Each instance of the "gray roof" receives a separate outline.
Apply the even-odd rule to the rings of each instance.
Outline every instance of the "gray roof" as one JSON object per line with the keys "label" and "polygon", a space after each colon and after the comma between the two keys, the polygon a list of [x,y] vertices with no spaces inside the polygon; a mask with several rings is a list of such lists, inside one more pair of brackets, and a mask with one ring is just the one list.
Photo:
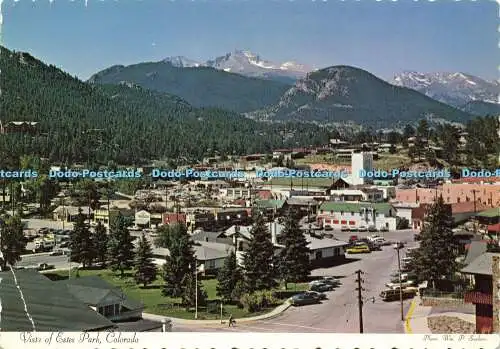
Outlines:
{"label": "gray roof", "polygon": [[286,204],[294,206],[295,205],[299,206],[304,205],[311,205],[311,207],[319,205],[318,201],[315,200],[311,198],[301,198],[291,197],[286,200]]}
{"label": "gray roof", "polygon": [[466,257],[464,261],[464,264],[468,266],[471,263],[477,258],[483,254],[487,252],[487,243],[484,241],[478,240],[480,241],[471,241],[469,248],[467,252]]}
{"label": "gray roof", "polygon": [[462,273],[467,274],[492,275],[492,256],[496,256],[500,257],[500,253],[494,253],[486,252],[481,255],[473,260],[469,265],[461,270]]}
{"label": "gray roof", "polygon": [[[251,233],[252,226],[238,226],[240,235],[248,240],[250,240],[252,236]],[[236,227],[237,226],[233,225],[225,231],[225,235],[228,237],[229,237],[233,236],[236,232]]]}
{"label": "gray roof", "polygon": [[60,281],[57,283],[65,284],[71,294],[84,303],[93,306],[97,306],[105,302],[108,303],[112,301],[119,303],[128,310],[134,310],[143,309],[144,307],[141,303],[127,297],[120,288],[113,285],[107,282],[98,276],[84,276]]}
{"label": "gray roof", "polygon": [[216,241],[219,237],[221,234],[221,232],[214,232],[200,231],[196,231],[191,235],[191,239],[194,241],[206,241],[206,239],[211,242],[216,242]]}
{"label": "gray roof", "polygon": [[345,246],[349,244],[346,242],[328,238],[319,239],[306,235],[306,239],[309,243],[308,247],[309,247],[310,250],[315,250],[328,248]]}
{"label": "gray roof", "polygon": [[[226,258],[234,248],[232,245],[222,243],[214,242],[197,241],[196,243],[200,245],[193,246],[197,260],[202,262],[204,261],[218,259]],[[169,250],[165,248],[154,248],[152,253],[156,256],[164,257],[169,255]]]}
{"label": "gray roof", "polygon": [[212,242],[206,242],[198,242],[201,246],[194,245],[196,258],[200,261],[204,261],[217,259],[221,259],[225,258],[230,255],[231,251],[233,251],[234,247],[230,245],[220,243]]}
{"label": "gray roof", "polygon": [[32,324],[24,310],[25,306],[20,292],[22,291],[28,312],[33,320],[37,331],[81,331],[102,330],[115,327],[113,323],[73,296],[66,287],[61,287],[59,283],[50,280],[35,270],[15,270],[15,279],[11,271],[0,273],[0,297],[2,306],[1,313],[1,330],[6,331],[32,331]]}

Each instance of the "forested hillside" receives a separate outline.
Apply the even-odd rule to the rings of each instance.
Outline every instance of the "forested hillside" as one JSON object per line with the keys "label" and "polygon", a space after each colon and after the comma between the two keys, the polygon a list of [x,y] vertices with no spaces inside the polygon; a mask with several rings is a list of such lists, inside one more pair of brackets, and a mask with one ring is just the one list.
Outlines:
{"label": "forested hillside", "polygon": [[[15,166],[21,154],[30,154],[47,158],[53,163],[91,163],[106,164],[111,161],[121,164],[135,164],[147,162],[152,159],[185,157],[189,159],[198,159],[206,155],[221,154],[239,154],[268,151],[280,146],[315,144],[327,141],[329,135],[317,126],[296,124],[274,125],[252,121],[232,112],[216,109],[197,109],[178,97],[133,86],[118,85],[102,86],[85,83],[54,67],[46,65],[28,54],[14,52],[2,47],[0,52],[1,84],[1,120],[3,124],[9,121],[38,121],[40,134],[33,136],[8,134],[0,136],[0,161],[3,166]],[[289,136],[284,145],[282,133],[285,128]]]}

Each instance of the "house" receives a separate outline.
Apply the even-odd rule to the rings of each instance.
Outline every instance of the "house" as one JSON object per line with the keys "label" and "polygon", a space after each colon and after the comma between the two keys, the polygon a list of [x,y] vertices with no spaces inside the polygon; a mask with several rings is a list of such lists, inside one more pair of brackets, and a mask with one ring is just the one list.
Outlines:
{"label": "house", "polygon": [[379,190],[376,188],[360,188],[358,189],[354,188],[352,189],[348,189],[330,190],[330,200],[335,201],[345,201],[354,202],[361,201],[376,202],[380,202],[384,201],[384,196],[383,191]]}
{"label": "house", "polygon": [[191,239],[196,242],[214,242],[221,243],[229,245],[233,245],[233,240],[234,239],[225,237],[224,233],[218,232],[213,232],[205,231],[199,230],[201,231],[196,231],[192,234],[191,235]]}
{"label": "house", "polygon": [[324,226],[330,226],[335,229],[340,229],[345,226],[354,227],[368,227],[373,226],[378,229],[382,228],[392,230],[396,230],[397,224],[396,209],[389,204],[385,203],[352,203],[326,202],[321,205],[317,216],[318,224]]}
{"label": "house", "polygon": [[186,214],[186,224],[190,230],[194,231],[197,228],[209,229],[214,226],[216,222],[215,218],[215,214],[212,212],[194,212]]}
{"label": "house", "polygon": [[219,190],[220,193],[222,197],[232,199],[246,198],[250,198],[255,197],[255,190],[250,188],[238,187],[236,188],[224,188]]}
{"label": "house", "polygon": [[310,258],[311,266],[314,268],[330,266],[333,264],[341,262],[345,260],[345,250],[349,243],[333,239],[324,238],[320,239],[315,237],[311,237],[310,235],[305,235],[308,242],[308,246],[310,250]]}
{"label": "house", "polygon": [[418,204],[394,203],[392,205],[396,210],[396,214],[398,217],[406,219],[410,225],[412,224],[413,218],[412,214],[414,209],[419,207],[419,205]]}
{"label": "house", "polygon": [[500,223],[500,206],[498,207],[485,210],[475,215],[475,218],[480,224],[489,225]]}
{"label": "house", "polygon": [[[33,269],[16,270],[14,274],[10,271],[0,273],[1,285],[0,289],[1,309],[1,331],[8,331],[67,332],[100,331],[110,330],[117,328],[115,324],[104,316],[93,310],[83,302],[74,296],[67,287],[63,287],[57,282],[51,280]],[[26,307],[29,311],[29,317],[26,312]]]}
{"label": "house", "polygon": [[182,213],[163,213],[162,218],[163,224],[167,225],[169,224],[173,224],[177,223],[186,224],[186,214]]}
{"label": "house", "polygon": [[2,124],[0,120],[0,131],[2,134],[21,133],[32,134],[32,135],[37,133],[38,131],[38,122],[26,121],[15,121],[7,122],[6,124]]}
{"label": "house", "polygon": [[90,207],[82,206],[84,207],[68,206],[58,206],[53,212],[53,216],[54,220],[58,221],[73,222],[75,221],[80,211],[84,215],[85,219],[89,219],[92,217],[93,211]]}
{"label": "house", "polygon": [[106,210],[108,209],[96,209],[93,213],[93,222],[97,223],[101,223],[105,225],[109,225],[110,221],[120,214],[120,210],[114,209]]}
{"label": "house", "polygon": [[474,290],[465,294],[464,299],[465,302],[475,304],[476,312],[476,332],[480,334],[489,334],[493,332],[493,256],[500,256],[498,253],[490,253],[486,252],[474,259],[471,263],[460,271],[465,274],[473,275],[474,279]]}
{"label": "house", "polygon": [[[211,275],[215,274],[223,267],[225,260],[234,250],[233,246],[228,244],[216,242],[196,241],[193,247],[198,265],[198,271],[205,275]],[[153,254],[154,262],[159,265],[163,265],[165,263],[165,259],[170,253],[168,249],[164,248],[153,248]]]}
{"label": "house", "polygon": [[236,224],[241,224],[245,223],[249,220],[250,216],[246,209],[241,209],[237,208],[232,210],[231,209],[219,210],[215,210],[215,218],[219,225],[225,225],[229,222]]}
{"label": "house", "polygon": [[288,205],[287,206],[286,200],[256,200],[254,206],[258,209],[263,211],[264,213],[269,214],[273,214],[277,215],[284,212],[287,209]]}
{"label": "house", "polygon": [[142,313],[144,309],[143,304],[127,297],[120,288],[110,284],[98,276],[84,276],[55,282],[63,288],[66,287],[69,293],[95,311],[111,321],[128,321],[142,318]]}

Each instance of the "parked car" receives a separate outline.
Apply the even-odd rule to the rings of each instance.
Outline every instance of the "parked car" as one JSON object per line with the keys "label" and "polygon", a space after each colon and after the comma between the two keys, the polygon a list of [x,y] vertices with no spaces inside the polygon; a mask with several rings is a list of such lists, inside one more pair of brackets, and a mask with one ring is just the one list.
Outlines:
{"label": "parked car", "polygon": [[356,235],[351,235],[349,238],[349,242],[352,243],[358,240],[358,236]]}
{"label": "parked car", "polygon": [[334,285],[326,283],[317,283],[319,284],[315,284],[312,286],[310,288],[311,291],[320,292],[326,292],[334,290]]}
{"label": "parked car", "polygon": [[374,226],[369,226],[368,229],[369,232],[376,232],[377,230],[378,229]]}
{"label": "parked car", "polygon": [[349,254],[354,254],[369,253],[371,252],[370,248],[366,245],[358,245],[360,246],[355,246],[347,249],[346,252]]}
{"label": "parked car", "polygon": [[396,242],[398,243],[394,243],[393,246],[394,249],[400,249],[404,248],[405,244],[402,242]]}
{"label": "parked car", "polygon": [[414,234],[414,241],[418,241],[421,240],[420,234]]}
{"label": "parked car", "polygon": [[303,305],[316,304],[320,303],[319,299],[310,294],[305,293],[301,293],[291,297],[290,302],[293,306],[299,306]]}
{"label": "parked car", "polygon": [[324,228],[325,231],[332,231],[333,229],[334,228],[328,225],[327,224]]}
{"label": "parked car", "polygon": [[334,277],[330,276],[324,276],[320,281],[324,283],[333,285],[335,286],[340,284],[341,283],[340,280]]}
{"label": "parked car", "polygon": [[368,228],[364,226],[362,226],[358,228],[358,231],[361,232],[367,232],[368,230]]}
{"label": "parked car", "polygon": [[56,266],[52,265],[46,263],[42,263],[38,265],[37,269],[40,271],[54,269],[55,267]]}
{"label": "parked car", "polygon": [[[391,283],[386,283],[388,284],[384,285],[390,289],[393,289],[401,287],[399,282],[394,283],[390,282]],[[410,280],[404,282],[402,282],[401,285],[404,288],[410,287],[414,285],[414,282]]]}
{"label": "parked car", "polygon": [[350,230],[348,226],[342,226],[341,229],[342,232],[345,232]]}
{"label": "parked car", "polygon": [[54,251],[50,253],[50,256],[60,256],[64,254],[62,250],[60,249],[55,249],[57,250],[52,250]]}
{"label": "parked car", "polygon": [[334,238],[334,235],[330,233],[325,233],[323,236],[323,237],[328,238]]}
{"label": "parked car", "polygon": [[386,227],[382,227],[378,230],[381,232],[387,232],[390,230]]}
{"label": "parked car", "polygon": [[381,296],[382,300],[387,302],[392,301],[399,300],[401,296],[402,295],[404,300],[405,299],[412,298],[417,294],[416,290],[410,289],[403,289],[403,290],[402,294],[401,294],[399,289],[387,289],[389,290],[385,290],[380,293],[380,298]]}
{"label": "parked car", "polygon": [[306,291],[305,294],[309,294],[314,297],[320,300],[324,300],[327,299],[327,295],[324,293],[313,291]]}

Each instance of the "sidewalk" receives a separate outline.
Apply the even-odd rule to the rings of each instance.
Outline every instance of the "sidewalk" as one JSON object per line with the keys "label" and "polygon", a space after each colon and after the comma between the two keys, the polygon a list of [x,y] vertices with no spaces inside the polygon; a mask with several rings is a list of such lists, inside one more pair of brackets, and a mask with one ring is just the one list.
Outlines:
{"label": "sidewalk", "polygon": [[[172,320],[173,324],[186,325],[221,325],[221,319],[215,320],[204,320],[184,319],[158,315],[146,313],[143,313],[143,318],[147,320],[155,321],[160,322],[165,319],[169,319]],[[239,323],[242,323],[268,319],[275,317],[279,315],[288,309],[291,305],[289,301],[285,301],[285,303],[277,307],[270,312],[265,314],[253,317],[243,318],[239,318],[235,320]],[[222,321],[225,322],[228,320],[224,318]]]}
{"label": "sidewalk", "polygon": [[405,326],[405,333],[410,334],[430,334],[432,333],[428,325],[427,319],[430,315],[432,308],[433,307],[429,307],[421,305],[421,299],[419,295],[414,297],[411,303],[409,311],[406,315]]}

